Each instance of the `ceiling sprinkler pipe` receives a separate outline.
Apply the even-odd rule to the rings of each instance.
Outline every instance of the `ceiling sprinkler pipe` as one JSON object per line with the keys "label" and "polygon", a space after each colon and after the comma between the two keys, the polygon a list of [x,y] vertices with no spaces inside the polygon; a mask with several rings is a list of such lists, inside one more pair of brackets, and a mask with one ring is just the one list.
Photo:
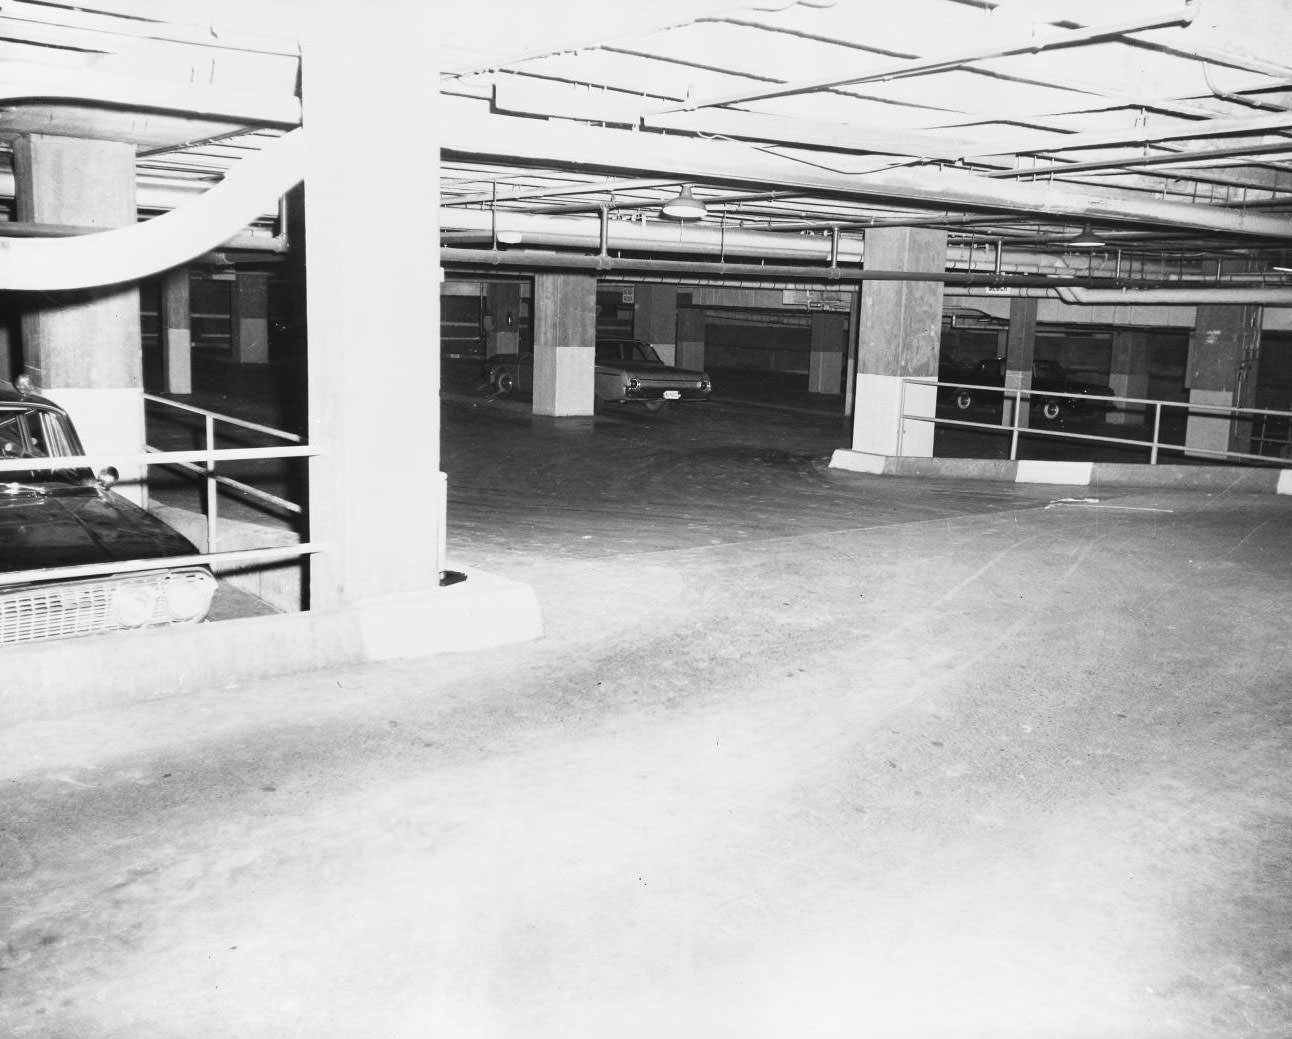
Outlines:
{"label": "ceiling sprinkler pipe", "polygon": [[1098,289],[1075,286],[1056,286],[1055,291],[1063,302],[1074,305],[1186,305],[1209,304],[1257,305],[1272,307],[1292,307],[1292,287],[1172,288],[1144,289]]}

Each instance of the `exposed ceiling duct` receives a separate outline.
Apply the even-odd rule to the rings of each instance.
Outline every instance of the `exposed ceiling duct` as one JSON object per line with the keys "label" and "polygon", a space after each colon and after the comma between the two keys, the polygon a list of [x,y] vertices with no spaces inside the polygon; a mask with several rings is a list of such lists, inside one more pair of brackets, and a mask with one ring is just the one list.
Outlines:
{"label": "exposed ceiling duct", "polygon": [[221,183],[179,209],[143,223],[70,238],[44,239],[0,238],[0,290],[47,291],[88,288],[140,279],[184,263],[226,242],[267,210],[275,208],[278,199],[303,178],[306,157],[305,130],[294,130],[231,171]]}

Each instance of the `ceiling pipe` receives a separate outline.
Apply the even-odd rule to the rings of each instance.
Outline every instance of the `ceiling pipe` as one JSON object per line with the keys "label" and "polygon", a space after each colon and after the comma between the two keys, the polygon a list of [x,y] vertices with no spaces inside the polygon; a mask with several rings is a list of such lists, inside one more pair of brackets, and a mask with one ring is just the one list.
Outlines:
{"label": "ceiling pipe", "polygon": [[[742,254],[779,259],[816,260],[829,261],[833,247],[831,236],[790,236],[783,233],[744,231],[671,222],[603,221],[598,217],[563,217],[501,211],[494,217],[489,211],[440,208],[440,229],[449,232],[491,232],[496,219],[496,229],[520,234],[526,245],[615,250],[648,248],[682,254]],[[836,262],[859,263],[863,254],[859,239],[839,239]]]}
{"label": "ceiling pipe", "polygon": [[689,100],[684,103],[649,110],[653,112],[688,111],[795,95],[877,81],[883,81],[957,68],[973,63],[1022,53],[1033,54],[1043,50],[1170,26],[1190,24],[1197,12],[1193,7],[1184,6],[1155,16],[1074,30],[1038,30],[1032,25],[1009,33],[1001,32],[989,47],[947,52],[943,54],[888,63],[858,75],[831,76],[816,80],[775,86]]}
{"label": "ceiling pipe", "polygon": [[1210,304],[1255,305],[1271,307],[1292,307],[1292,287],[1275,286],[1267,287],[1117,289],[1086,288],[1074,285],[1056,286],[1055,291],[1063,302],[1074,305],[1187,305]]}
{"label": "ceiling pipe", "polygon": [[226,175],[222,182],[182,208],[142,223],[72,238],[56,239],[0,239],[0,290],[45,291],[88,288],[133,281],[179,265],[220,246],[267,211],[273,211],[281,197],[303,179],[306,153],[304,131],[295,129],[252,158],[244,159]]}
{"label": "ceiling pipe", "polygon": [[[623,273],[660,272],[729,278],[790,280],[826,283],[855,283],[874,280],[940,282],[956,285],[998,285],[1000,280],[996,275],[953,270],[933,271],[867,270],[860,267],[797,266],[780,264],[713,262],[635,257],[612,257],[581,253],[561,253],[532,250],[491,250],[442,247],[439,254],[442,265],[469,269],[547,269],[592,270]],[[1047,275],[1014,275],[1009,277],[1009,285],[1050,288],[1066,282]]]}

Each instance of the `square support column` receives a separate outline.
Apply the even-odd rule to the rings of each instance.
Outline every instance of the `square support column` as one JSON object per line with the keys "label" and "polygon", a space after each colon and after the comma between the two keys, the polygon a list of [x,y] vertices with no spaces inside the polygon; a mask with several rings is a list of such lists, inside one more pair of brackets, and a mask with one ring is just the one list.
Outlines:
{"label": "square support column", "polygon": [[634,317],[634,337],[652,346],[663,362],[670,365],[677,364],[678,318],[678,286],[648,283],[635,286]]}
{"label": "square support column", "polygon": [[[1221,305],[1198,305],[1194,331],[1190,337],[1186,385],[1190,392],[1190,404],[1218,407],[1250,406],[1250,399],[1254,391],[1256,366],[1259,358],[1262,308],[1255,306]],[[1229,415],[1199,411],[1188,414],[1185,442],[1189,452],[1202,455],[1225,450],[1248,450],[1251,420],[1238,420]]]}
{"label": "square support column", "polygon": [[678,367],[691,370],[705,370],[706,322],[704,309],[689,306],[678,309],[677,319],[677,339],[675,355],[675,362]]}
{"label": "square support column", "polygon": [[[903,378],[937,379],[942,311],[942,282],[933,280],[870,280],[863,283],[859,311],[858,364],[852,450],[879,455],[933,456],[934,423],[916,418],[901,419],[902,413],[932,419],[936,409],[936,387],[904,385]],[[867,269],[944,272],[946,260],[946,232],[925,229],[887,228],[866,231],[864,262]]]}
{"label": "square support column", "polygon": [[[140,306],[137,286],[41,294],[21,316],[24,368],[41,390],[68,409],[89,453],[128,456],[143,454],[145,443]],[[121,143],[32,134],[18,137],[13,148],[17,218],[21,221],[112,228],[136,223],[135,147]],[[121,464],[117,491],[140,504],[147,498],[144,467]]]}
{"label": "square support column", "polygon": [[846,348],[846,322],[845,315],[838,313],[815,312],[811,318],[808,392],[813,393],[839,395],[842,387],[843,364]]}
{"label": "square support column", "polygon": [[[346,9],[321,4],[306,22],[302,48],[302,100],[310,137],[305,174],[307,267],[309,440],[322,453],[309,461],[309,538],[325,547],[309,561],[310,610],[406,603],[404,624],[411,624],[419,597],[439,595],[445,519],[440,462],[439,266],[436,209],[439,156],[433,92],[421,100],[429,132],[407,133],[407,114],[391,97],[421,97],[429,75],[424,40],[435,37],[435,18],[428,6],[374,0],[361,19]],[[390,628],[404,639],[408,653],[434,638],[433,631]],[[365,141],[384,140],[380,150],[354,141],[354,127],[365,127]],[[362,215],[355,215],[355,190],[363,192]]]}
{"label": "square support column", "polygon": [[261,272],[240,272],[236,276],[232,294],[231,327],[233,360],[240,364],[267,364],[269,360],[269,274]]}
{"label": "square support column", "polygon": [[[1118,329],[1113,332],[1109,384],[1118,396],[1132,398],[1147,398],[1149,386],[1148,366],[1149,362],[1148,335],[1143,331],[1132,329]],[[1146,417],[1146,405],[1121,405],[1108,412],[1107,420],[1110,424],[1143,425]]]}
{"label": "square support column", "polygon": [[[1028,391],[1032,386],[1038,306],[1038,301],[1033,298],[1013,297],[1010,301],[1009,325],[1006,330],[1004,385],[1006,394],[1002,402],[1001,425],[1013,427],[1015,399],[1008,394],[1012,391]],[[1019,428],[1027,428],[1030,416],[1029,397],[1024,393],[1018,421]]]}
{"label": "square support column", "polygon": [[167,272],[162,280],[160,324],[164,392],[175,394],[191,394],[192,384],[191,287],[188,267],[180,267]]}
{"label": "square support column", "polygon": [[594,414],[594,379],[596,323],[596,279],[593,275],[540,273],[534,276],[534,366],[533,409],[535,414],[550,416],[585,416]]}

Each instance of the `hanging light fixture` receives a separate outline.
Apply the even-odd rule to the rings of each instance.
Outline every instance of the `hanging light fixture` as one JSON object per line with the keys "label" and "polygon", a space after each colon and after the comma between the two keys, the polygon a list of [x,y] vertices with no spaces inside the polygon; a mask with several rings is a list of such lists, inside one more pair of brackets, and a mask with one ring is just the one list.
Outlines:
{"label": "hanging light fixture", "polygon": [[1073,237],[1066,240],[1065,244],[1076,247],[1095,248],[1107,244],[1093,232],[1092,226],[1088,221],[1080,233]]}
{"label": "hanging light fixture", "polygon": [[677,196],[665,202],[661,208],[661,212],[664,216],[683,221],[699,220],[708,213],[704,203],[693,196],[689,185],[684,185]]}

